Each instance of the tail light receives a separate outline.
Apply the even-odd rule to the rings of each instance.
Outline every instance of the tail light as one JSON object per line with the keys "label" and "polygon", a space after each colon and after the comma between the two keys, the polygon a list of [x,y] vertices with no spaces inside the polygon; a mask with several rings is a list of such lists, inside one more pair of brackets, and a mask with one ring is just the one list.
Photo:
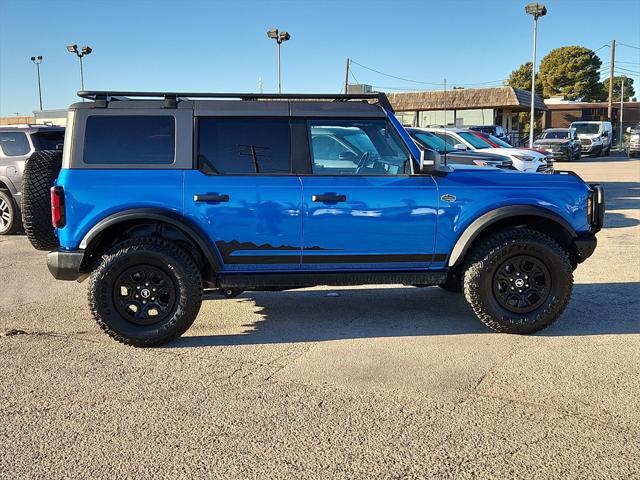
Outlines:
{"label": "tail light", "polygon": [[63,187],[59,186],[55,186],[51,188],[51,205],[52,223],[54,228],[60,228],[64,227],[66,223],[65,200],[64,191]]}

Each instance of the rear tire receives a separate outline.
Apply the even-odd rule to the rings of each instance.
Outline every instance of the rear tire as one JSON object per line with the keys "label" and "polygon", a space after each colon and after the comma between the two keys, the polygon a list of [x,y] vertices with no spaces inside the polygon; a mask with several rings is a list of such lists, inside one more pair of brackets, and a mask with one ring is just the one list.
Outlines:
{"label": "rear tire", "polygon": [[33,247],[39,250],[49,251],[55,249],[60,245],[51,222],[51,203],[50,190],[60,171],[61,167],[62,152],[42,150],[34,153],[26,162],[23,175],[22,188],[22,210],[25,232]]}
{"label": "rear tire", "polygon": [[182,335],[193,323],[201,306],[203,286],[200,272],[191,256],[173,243],[154,238],[141,238],[124,241],[103,254],[99,264],[92,274],[88,292],[90,310],[99,327],[118,342],[137,347],[151,347],[163,345]]}
{"label": "rear tire", "polygon": [[16,232],[20,226],[20,217],[18,208],[8,190],[0,190],[0,236],[10,235]]}
{"label": "rear tire", "polygon": [[572,293],[573,281],[572,267],[567,254],[553,239],[537,231],[526,229],[513,229],[499,232],[489,237],[475,248],[464,276],[464,291],[466,299],[477,317],[491,329],[498,332],[526,334],[537,332],[552,324],[564,311]]}

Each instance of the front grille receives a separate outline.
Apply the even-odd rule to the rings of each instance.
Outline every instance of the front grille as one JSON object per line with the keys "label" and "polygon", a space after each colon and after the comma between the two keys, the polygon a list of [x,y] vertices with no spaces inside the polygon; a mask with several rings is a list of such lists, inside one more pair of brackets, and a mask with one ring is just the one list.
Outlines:
{"label": "front grille", "polygon": [[582,145],[591,145],[591,143],[592,143],[590,139],[582,138],[584,139],[580,139],[580,141]]}
{"label": "front grille", "polygon": [[545,172],[547,170],[547,166],[545,165],[540,165],[537,169],[536,171],[539,172]]}

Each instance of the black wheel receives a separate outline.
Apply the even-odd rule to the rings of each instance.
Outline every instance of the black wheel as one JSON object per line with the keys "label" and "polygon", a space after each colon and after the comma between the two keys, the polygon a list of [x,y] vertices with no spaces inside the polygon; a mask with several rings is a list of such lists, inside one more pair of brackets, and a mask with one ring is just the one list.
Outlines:
{"label": "black wheel", "polygon": [[573,161],[580,161],[581,159],[581,151],[579,150],[573,154]]}
{"label": "black wheel", "polygon": [[20,216],[16,205],[9,191],[5,190],[0,190],[0,236],[5,235],[9,235],[15,232],[20,227]]}
{"label": "black wheel", "polygon": [[59,243],[54,231],[51,220],[51,203],[50,190],[59,173],[61,166],[62,152],[41,150],[34,153],[26,162],[23,174],[22,187],[22,211],[25,233],[35,249],[49,251],[58,247]]}
{"label": "black wheel", "polygon": [[439,287],[447,291],[455,293],[462,293],[463,289],[463,280],[458,269],[454,268],[449,271],[445,284],[440,284]]}
{"label": "black wheel", "polygon": [[138,347],[150,347],[162,345],[182,335],[193,323],[201,307],[203,285],[200,272],[190,255],[172,243],[159,239],[141,238],[122,242],[103,255],[99,264],[92,274],[88,291],[89,305],[94,318],[100,327],[110,336],[121,343]]}
{"label": "black wheel", "polygon": [[610,145],[604,152],[604,156],[608,156],[610,155],[611,147]]}
{"label": "black wheel", "polygon": [[473,253],[464,276],[464,292],[469,305],[481,321],[494,330],[500,332],[523,334],[536,332],[553,323],[563,312],[571,296],[573,284],[572,266],[566,252],[551,238],[539,232],[527,229],[514,229],[500,232],[489,237],[477,247]]}

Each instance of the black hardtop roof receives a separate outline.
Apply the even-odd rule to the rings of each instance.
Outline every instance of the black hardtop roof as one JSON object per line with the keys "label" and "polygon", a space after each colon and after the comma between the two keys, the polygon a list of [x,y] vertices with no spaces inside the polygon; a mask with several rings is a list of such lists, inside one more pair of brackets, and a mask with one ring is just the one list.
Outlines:
{"label": "black hardtop roof", "polygon": [[341,116],[349,115],[384,116],[383,108],[393,111],[384,93],[342,94],[301,94],[287,93],[283,94],[267,93],[218,93],[196,92],[142,92],[120,91],[79,91],[77,96],[94,102],[75,103],[69,108],[138,108],[193,108],[198,111],[212,111],[217,110],[239,114],[249,114],[260,112],[273,115],[277,112],[293,116],[320,114],[337,114]]}

